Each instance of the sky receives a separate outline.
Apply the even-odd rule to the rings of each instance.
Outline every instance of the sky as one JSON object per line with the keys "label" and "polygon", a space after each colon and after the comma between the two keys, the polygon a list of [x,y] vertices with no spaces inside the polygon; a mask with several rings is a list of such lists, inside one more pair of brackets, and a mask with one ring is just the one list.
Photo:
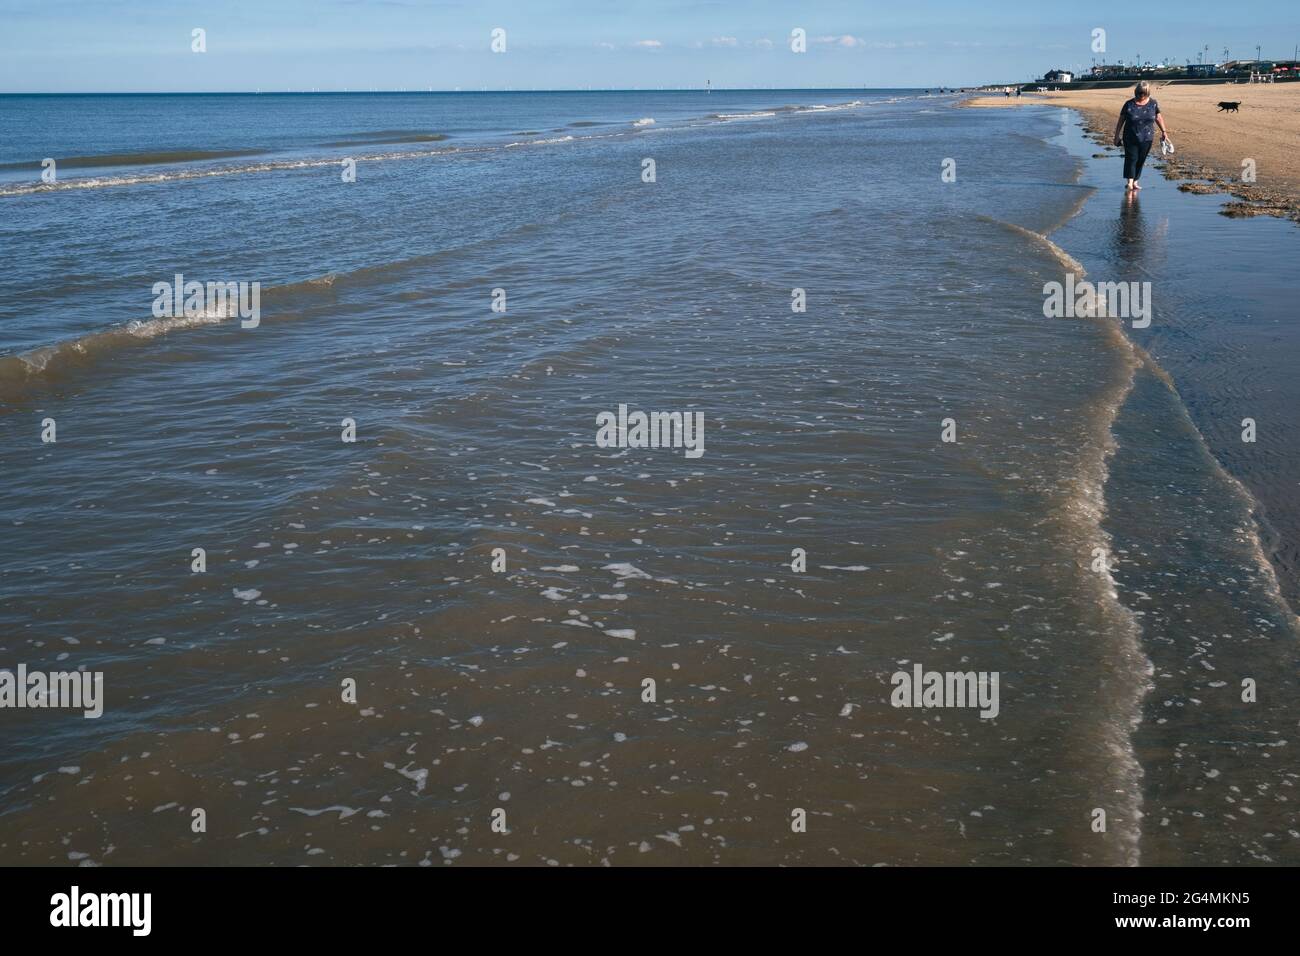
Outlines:
{"label": "sky", "polygon": [[[683,88],[794,88],[929,87],[1027,81],[1053,68],[1084,69],[1097,62],[1222,60],[1225,46],[1233,58],[1253,57],[1258,43],[1265,59],[1291,58],[1300,39],[1300,3],[1295,0],[1187,0],[1171,3],[928,0],[463,0],[0,0],[0,92],[270,91],[295,90]],[[795,28],[807,36],[806,53],[790,49]],[[1106,52],[1093,51],[1093,31],[1105,29]],[[491,50],[493,30],[504,30],[504,53]],[[195,29],[204,30],[205,52],[193,51]]]}

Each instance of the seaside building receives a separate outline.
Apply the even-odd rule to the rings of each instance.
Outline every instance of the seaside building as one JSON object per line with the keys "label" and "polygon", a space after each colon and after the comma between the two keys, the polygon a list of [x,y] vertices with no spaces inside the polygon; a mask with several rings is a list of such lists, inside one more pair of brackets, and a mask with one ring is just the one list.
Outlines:
{"label": "seaside building", "polygon": [[1090,69],[1090,74],[1093,79],[1115,79],[1127,77],[1132,68],[1123,64],[1096,64]]}
{"label": "seaside building", "polygon": [[1094,64],[1085,76],[1079,79],[1094,82],[1104,81],[1113,82],[1143,79],[1171,81],[1183,79],[1196,80],[1226,80],[1264,77],[1272,81],[1293,80],[1300,79],[1300,61],[1243,60],[1203,63],[1188,63],[1182,66],[1162,63],[1128,64]]}
{"label": "seaside building", "polygon": [[1094,80],[1119,80],[1149,78],[1173,78],[1188,75],[1182,67],[1161,63],[1154,64],[1146,63],[1144,64],[1098,64],[1093,66],[1089,72],[1090,78]]}
{"label": "seaside building", "polygon": [[1228,75],[1240,76],[1261,75],[1269,75],[1280,80],[1296,78],[1300,73],[1300,61],[1294,60],[1267,61],[1263,60],[1241,59],[1243,60],[1231,60],[1221,64],[1221,72]]}

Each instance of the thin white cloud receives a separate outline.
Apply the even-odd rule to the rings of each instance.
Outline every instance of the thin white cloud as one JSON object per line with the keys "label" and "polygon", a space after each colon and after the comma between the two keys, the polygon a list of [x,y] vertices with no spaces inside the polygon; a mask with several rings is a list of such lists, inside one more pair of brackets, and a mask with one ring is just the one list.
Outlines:
{"label": "thin white cloud", "polygon": [[710,42],[714,47],[735,47],[739,45],[737,37],[725,36],[714,37]]}
{"label": "thin white cloud", "polygon": [[640,48],[653,49],[657,49],[662,47],[661,41],[649,39],[635,41],[633,45]]}
{"label": "thin white cloud", "polygon": [[814,38],[814,42],[820,44],[838,46],[844,48],[852,48],[866,45],[866,41],[861,38],[847,34],[842,35],[831,35],[821,36]]}
{"label": "thin white cloud", "polygon": [[861,37],[850,34],[837,35],[831,34],[812,38],[813,43],[845,49],[860,49],[864,48],[879,49],[912,49],[926,46],[925,41],[868,41]]}

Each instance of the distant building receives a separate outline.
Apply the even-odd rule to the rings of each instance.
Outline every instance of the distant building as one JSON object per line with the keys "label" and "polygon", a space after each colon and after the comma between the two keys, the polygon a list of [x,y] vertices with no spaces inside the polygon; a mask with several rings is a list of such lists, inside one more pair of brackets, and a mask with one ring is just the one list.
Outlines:
{"label": "distant building", "polygon": [[[1163,63],[1123,64],[1094,64],[1084,77],[1093,81],[1148,80],[1173,81],[1185,78],[1192,79],[1244,80],[1250,77],[1262,77],[1267,81],[1300,81],[1300,61],[1272,61],[1240,59],[1213,63],[1189,63],[1184,66]],[[1071,82],[1066,71],[1053,70],[1044,77],[1044,81],[1060,83]]]}
{"label": "distant building", "polygon": [[1043,78],[1046,82],[1057,83],[1070,83],[1074,81],[1073,73],[1062,70],[1050,70],[1045,74]]}
{"label": "distant building", "polygon": [[1222,71],[1226,73],[1245,75],[1252,73],[1263,73],[1272,72],[1275,63],[1268,61],[1243,59],[1228,61],[1222,64]]}
{"label": "distant building", "polygon": [[1122,64],[1097,64],[1092,67],[1090,72],[1093,79],[1107,79],[1120,78],[1128,76],[1133,68]]}

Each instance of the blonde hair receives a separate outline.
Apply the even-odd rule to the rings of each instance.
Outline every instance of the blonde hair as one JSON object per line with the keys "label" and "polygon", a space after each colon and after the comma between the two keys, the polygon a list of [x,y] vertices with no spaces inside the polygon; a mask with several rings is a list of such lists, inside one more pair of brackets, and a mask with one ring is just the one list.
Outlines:
{"label": "blonde hair", "polygon": [[1149,97],[1151,90],[1151,86],[1149,82],[1142,80],[1137,83],[1134,89],[1135,97],[1140,98]]}

